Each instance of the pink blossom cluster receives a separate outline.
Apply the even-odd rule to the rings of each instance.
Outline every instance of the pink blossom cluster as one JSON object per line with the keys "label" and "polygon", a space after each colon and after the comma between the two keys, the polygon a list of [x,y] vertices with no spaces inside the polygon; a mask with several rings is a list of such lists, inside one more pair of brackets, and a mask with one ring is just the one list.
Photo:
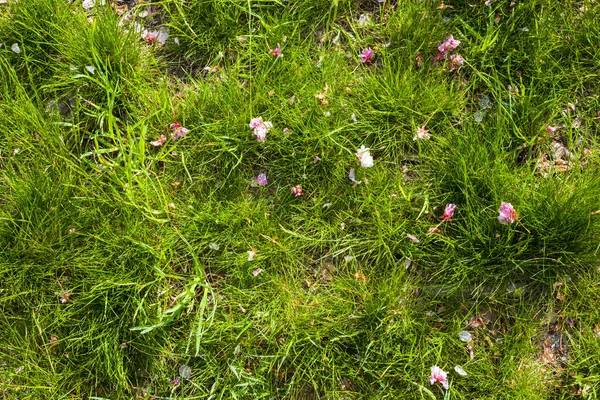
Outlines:
{"label": "pink blossom cluster", "polygon": [[461,43],[460,41],[453,38],[453,35],[449,35],[443,43],[438,46],[438,51],[436,56],[434,59],[435,64],[443,60],[447,60],[449,63],[450,70],[454,70],[465,64],[464,63],[464,59],[458,54],[453,53],[456,49]]}
{"label": "pink blossom cluster", "polygon": [[372,58],[374,53],[372,49],[369,47],[370,48],[363,49],[359,57],[360,62],[364,63],[365,64],[369,64],[372,62]]}
{"label": "pink blossom cluster", "polygon": [[516,212],[511,203],[502,202],[500,207],[498,211],[499,212],[498,219],[502,224],[512,224],[518,220],[518,216]]}
{"label": "pink blossom cluster", "polygon": [[433,385],[439,382],[445,390],[449,390],[449,386],[447,378],[447,372],[446,372],[436,365],[434,365],[431,369],[431,373],[429,379],[430,384]]}
{"label": "pink blossom cluster", "polygon": [[[173,123],[170,125],[171,133],[171,140],[176,141],[187,134],[190,130],[177,123]],[[150,144],[156,147],[160,147],[165,143],[167,139],[166,135],[161,134],[159,139],[150,142]]]}
{"label": "pink blossom cluster", "polygon": [[278,43],[276,48],[269,51],[269,52],[273,57],[278,58],[283,57],[282,51],[280,43]]}
{"label": "pink blossom cluster", "polygon": [[453,217],[456,206],[455,204],[450,203],[445,206],[444,212],[442,216],[439,217],[444,221],[452,222],[452,220],[451,218]]}
{"label": "pink blossom cluster", "polygon": [[258,186],[267,186],[268,184],[267,175],[264,173],[262,173],[252,180],[253,185]]}
{"label": "pink blossom cluster", "polygon": [[175,141],[186,135],[189,131],[188,129],[182,126],[178,123],[174,123],[170,125],[171,131],[171,138],[174,142]]}
{"label": "pink blossom cluster", "polygon": [[252,135],[256,136],[258,142],[263,142],[266,140],[266,136],[269,131],[272,127],[272,123],[269,121],[263,121],[262,117],[256,117],[251,120],[249,126],[253,131]]}

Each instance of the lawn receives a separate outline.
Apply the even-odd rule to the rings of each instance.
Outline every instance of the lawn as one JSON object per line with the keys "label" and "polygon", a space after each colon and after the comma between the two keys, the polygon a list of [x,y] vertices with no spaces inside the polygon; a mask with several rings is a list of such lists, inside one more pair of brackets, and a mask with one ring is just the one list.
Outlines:
{"label": "lawn", "polygon": [[600,3],[590,0],[104,0],[0,0],[0,395],[1,399],[593,399],[600,398]]}

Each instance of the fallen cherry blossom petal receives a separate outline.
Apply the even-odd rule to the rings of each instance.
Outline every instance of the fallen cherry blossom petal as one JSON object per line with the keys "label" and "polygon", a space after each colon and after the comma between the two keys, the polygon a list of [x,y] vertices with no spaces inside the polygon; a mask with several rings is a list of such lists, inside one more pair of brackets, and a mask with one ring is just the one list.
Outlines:
{"label": "fallen cherry blossom petal", "polygon": [[166,142],[167,138],[164,134],[162,134],[159,139],[155,141],[151,141],[150,144],[156,147],[162,146],[162,145]]}
{"label": "fallen cherry blossom petal", "polygon": [[292,194],[296,197],[298,197],[302,195],[303,193],[303,189],[301,185],[298,185],[291,188]]}
{"label": "fallen cherry blossom petal", "polygon": [[408,239],[409,239],[415,243],[419,243],[421,241],[418,238],[408,233],[406,235]]}
{"label": "fallen cherry blossom petal", "polygon": [[461,366],[458,365],[454,367],[455,372],[461,376],[463,376],[463,377],[468,375]]}
{"label": "fallen cherry blossom petal", "polygon": [[498,211],[499,212],[498,219],[502,224],[511,224],[515,222],[518,218],[517,214],[513,207],[510,203],[502,202],[500,207]]}
{"label": "fallen cherry blossom petal", "polygon": [[447,390],[448,390],[449,386],[447,379],[447,372],[443,371],[441,368],[436,365],[434,365],[431,369],[431,374],[429,378],[430,384],[433,385],[438,382],[441,383],[443,388]]}
{"label": "fallen cherry blossom petal", "polygon": [[370,64],[372,61],[373,54],[374,54],[372,49],[371,48],[367,48],[363,50],[362,51],[359,57],[360,62],[367,64]]}

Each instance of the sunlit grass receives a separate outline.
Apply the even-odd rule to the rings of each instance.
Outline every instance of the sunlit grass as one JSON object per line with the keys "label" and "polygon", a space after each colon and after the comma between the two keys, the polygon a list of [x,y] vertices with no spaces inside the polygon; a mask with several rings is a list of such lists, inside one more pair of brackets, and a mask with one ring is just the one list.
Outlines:
{"label": "sunlit grass", "polygon": [[[161,1],[128,8],[121,3],[84,9],[80,1],[12,0],[0,6],[0,393],[6,399],[77,398],[116,399],[202,398],[221,399],[411,398],[514,399],[596,398],[600,388],[599,304],[600,186],[598,142],[600,7],[592,2],[524,1],[461,2],[407,1]],[[455,50],[465,61],[458,69],[437,48],[450,35],[461,42]],[[259,116],[273,124],[264,141],[257,141],[248,123]],[[498,210],[502,202],[512,203],[519,218],[512,224],[499,223]],[[428,382],[434,364],[448,372],[449,391]],[[356,154],[361,145],[370,149],[374,166],[363,169]],[[163,44],[141,40],[143,30],[160,32],[169,29]],[[174,122],[190,130],[179,139],[172,138]],[[447,204],[457,205],[451,220],[440,219]],[[370,63],[361,62],[360,53],[370,47],[374,53]],[[430,139],[414,140],[420,127],[429,131]],[[253,182],[260,173],[268,178],[265,187]],[[471,342],[459,340],[463,329],[471,333]],[[282,58],[269,53],[280,44]]]}

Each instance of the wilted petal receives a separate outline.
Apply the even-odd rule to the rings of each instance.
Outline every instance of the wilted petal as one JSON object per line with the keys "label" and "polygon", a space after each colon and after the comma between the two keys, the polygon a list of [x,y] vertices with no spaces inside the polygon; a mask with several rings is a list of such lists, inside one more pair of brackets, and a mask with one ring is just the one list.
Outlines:
{"label": "wilted petal", "polygon": [[454,39],[452,35],[451,35],[438,47],[438,51],[443,54],[454,51],[461,43],[461,42],[455,39]]}
{"label": "wilted petal", "polygon": [[142,39],[146,41],[148,44],[152,44],[157,38],[159,34],[157,30],[149,31],[145,29],[145,30],[142,31],[141,35]]}
{"label": "wilted petal", "polygon": [[408,238],[415,243],[419,243],[421,241],[416,237],[414,236],[409,233],[406,234],[407,238]]}
{"label": "wilted petal", "polygon": [[468,342],[472,340],[472,335],[467,331],[460,331],[458,335],[460,340],[464,342]]}
{"label": "wilted petal", "polygon": [[159,46],[164,46],[169,36],[168,30],[164,27],[161,27],[158,32],[158,34],[156,38],[156,41]]}
{"label": "wilted petal", "polygon": [[361,181],[357,181],[355,178],[355,171],[352,167],[349,172],[349,179],[356,185],[354,186],[361,184]]}
{"label": "wilted petal", "polygon": [[464,59],[458,54],[452,54],[450,57],[450,69],[453,70],[457,69],[462,66],[464,65]]}
{"label": "wilted petal", "polygon": [[296,185],[298,186],[295,186],[291,189],[292,193],[295,197],[298,197],[302,195],[303,193],[303,189],[301,185]]}
{"label": "wilted petal", "polygon": [[256,269],[252,271],[252,275],[255,277],[259,275],[259,274],[263,272],[263,270],[259,268],[257,269]]}
{"label": "wilted petal", "polygon": [[550,124],[546,124],[546,129],[549,133],[554,134],[558,128],[559,127],[553,126],[548,125]]}
{"label": "wilted petal", "polygon": [[368,14],[362,14],[359,16],[358,23],[361,27],[362,26],[368,25],[371,21],[370,15]]}
{"label": "wilted petal", "polygon": [[252,261],[254,258],[257,252],[255,249],[254,249],[247,251],[248,253],[248,261]]}
{"label": "wilted petal", "polygon": [[269,53],[273,56],[277,58],[278,57],[283,57],[280,44],[278,43],[276,48],[272,50],[269,51]]}
{"label": "wilted petal", "polygon": [[182,126],[178,123],[174,123],[170,125],[171,131],[171,139],[175,141],[186,135],[189,131],[188,129]]}
{"label": "wilted petal", "polygon": [[187,365],[184,364],[180,366],[178,372],[180,377],[184,379],[190,379],[192,374],[192,372],[191,368]]}
{"label": "wilted petal", "polygon": [[451,218],[453,217],[456,206],[456,205],[451,203],[446,205],[444,210],[444,214],[441,216],[440,217],[442,220],[451,222]]}
{"label": "wilted petal", "polygon": [[156,147],[162,146],[166,141],[167,137],[163,134],[164,135],[161,135],[159,139],[155,141],[150,142],[151,144],[152,145]]}
{"label": "wilted petal", "polygon": [[268,183],[267,177],[265,173],[261,173],[255,178],[254,178],[252,182],[257,185],[264,186],[266,186]]}

